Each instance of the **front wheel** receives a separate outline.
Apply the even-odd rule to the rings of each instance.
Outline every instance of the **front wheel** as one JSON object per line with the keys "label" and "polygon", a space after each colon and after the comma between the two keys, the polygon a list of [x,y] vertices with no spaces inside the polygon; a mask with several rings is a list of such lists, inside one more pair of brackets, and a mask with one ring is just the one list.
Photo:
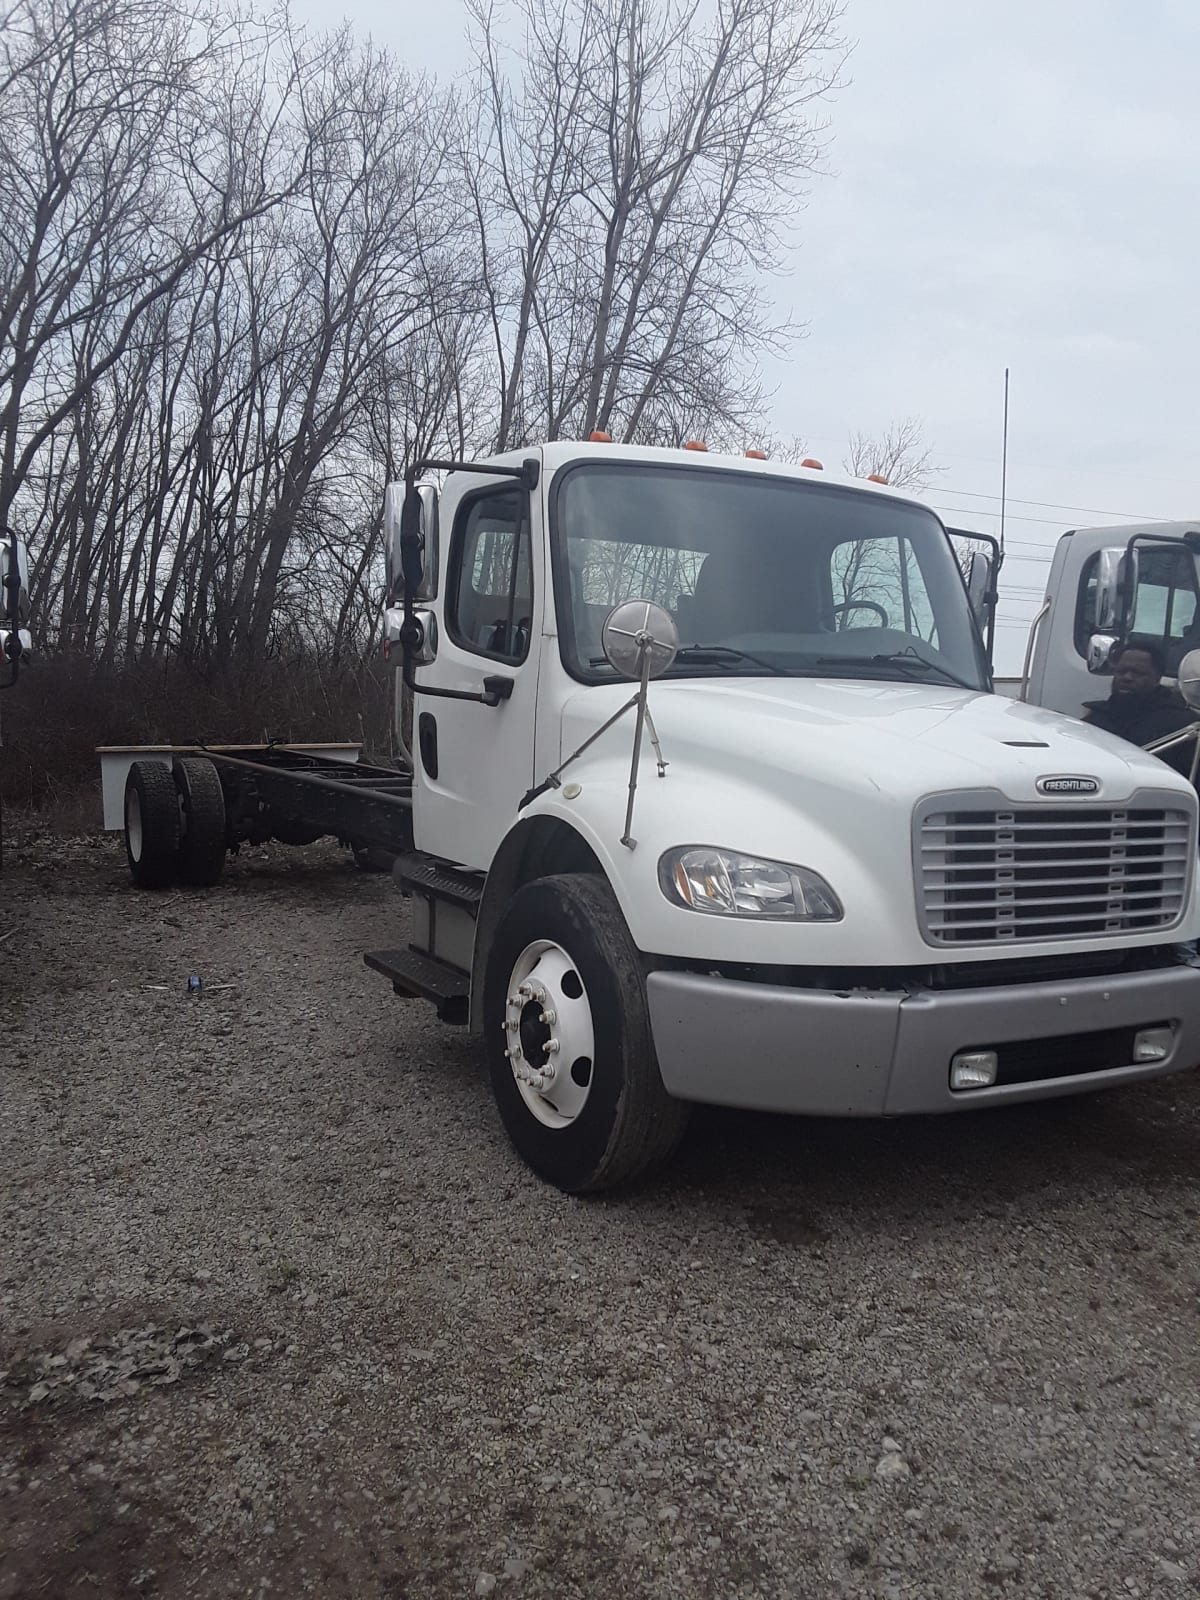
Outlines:
{"label": "front wheel", "polygon": [[519,1154],[537,1174],[567,1192],[580,1193],[612,1188],[643,1176],[674,1152],[686,1125],[690,1107],[666,1094],[657,1065],[650,1028],[641,962],[617,903],[604,880],[570,874],[536,881],[519,890],[503,913],[492,942],[484,982],[484,1023],[493,1091],[508,1134]]}

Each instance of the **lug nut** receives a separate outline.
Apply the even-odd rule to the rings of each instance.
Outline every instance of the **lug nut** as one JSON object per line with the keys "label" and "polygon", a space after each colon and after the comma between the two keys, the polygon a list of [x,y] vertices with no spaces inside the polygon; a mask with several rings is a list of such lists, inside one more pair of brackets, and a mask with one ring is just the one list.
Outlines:
{"label": "lug nut", "polygon": [[556,1038],[552,1038],[544,1045],[544,1050],[546,1054],[551,1055],[558,1053],[560,1049],[560,1043]]}
{"label": "lug nut", "polygon": [[552,1025],[557,1019],[556,1013],[553,1008],[549,1008],[541,1012],[540,1019],[541,1023],[548,1025]]}

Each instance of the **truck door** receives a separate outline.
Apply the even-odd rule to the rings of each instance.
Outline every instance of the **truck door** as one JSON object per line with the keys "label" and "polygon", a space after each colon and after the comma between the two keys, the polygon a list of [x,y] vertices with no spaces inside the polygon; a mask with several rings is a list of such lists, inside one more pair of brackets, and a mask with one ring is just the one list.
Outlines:
{"label": "truck door", "polygon": [[[438,604],[439,635],[434,661],[417,669],[413,722],[414,830],[417,849],[472,867],[486,868],[515,815],[518,801],[532,783],[537,684],[544,579],[540,499],[511,478],[468,482],[454,496],[452,479],[442,503],[442,537],[445,543],[444,579]],[[422,695],[421,686],[473,693],[486,686],[500,694],[496,705]]]}

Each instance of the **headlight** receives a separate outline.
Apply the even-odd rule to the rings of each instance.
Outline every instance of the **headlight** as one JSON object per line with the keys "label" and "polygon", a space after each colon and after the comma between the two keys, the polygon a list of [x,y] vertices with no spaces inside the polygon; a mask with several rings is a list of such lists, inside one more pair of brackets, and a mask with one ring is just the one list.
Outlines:
{"label": "headlight", "polygon": [[820,875],[806,868],[708,847],[688,846],[666,852],[659,861],[659,881],[665,896],[676,904],[704,913],[803,921],[839,921],[844,911],[833,890]]}

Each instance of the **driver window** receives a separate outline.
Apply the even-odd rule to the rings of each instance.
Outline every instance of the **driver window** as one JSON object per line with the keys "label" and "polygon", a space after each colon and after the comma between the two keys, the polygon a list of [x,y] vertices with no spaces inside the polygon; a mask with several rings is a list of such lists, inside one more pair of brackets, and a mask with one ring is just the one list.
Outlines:
{"label": "driver window", "polygon": [[838,632],[867,629],[887,629],[904,633],[936,646],[937,632],[933,609],[921,569],[909,541],[903,538],[883,537],[840,542],[833,548],[829,565],[834,625]]}
{"label": "driver window", "polygon": [[529,650],[532,604],[530,533],[525,494],[508,489],[477,494],[463,504],[455,523],[451,588],[447,608],[447,626],[452,638],[467,649],[515,664],[524,660]]}

